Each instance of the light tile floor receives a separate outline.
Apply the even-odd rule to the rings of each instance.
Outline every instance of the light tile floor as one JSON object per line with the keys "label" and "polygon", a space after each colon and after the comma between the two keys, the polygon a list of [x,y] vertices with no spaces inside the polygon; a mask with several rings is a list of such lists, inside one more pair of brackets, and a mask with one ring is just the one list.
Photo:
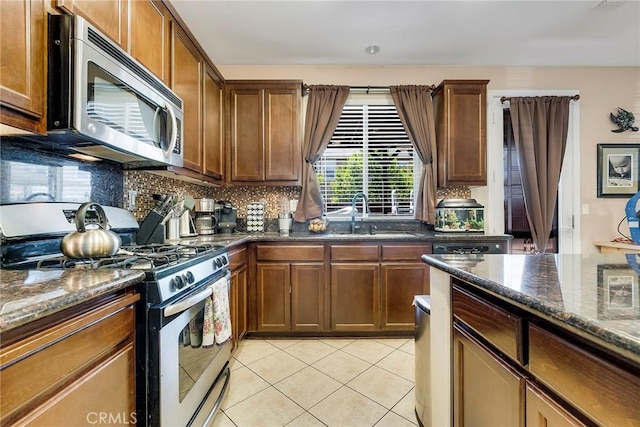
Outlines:
{"label": "light tile floor", "polygon": [[343,339],[276,339],[268,340],[250,339],[244,340],[234,354],[231,363],[231,380],[229,390],[221,405],[222,409],[215,420],[214,426],[258,427],[299,426],[356,426],[397,427],[417,425],[414,412],[414,339],[405,338],[373,339],[365,338]]}

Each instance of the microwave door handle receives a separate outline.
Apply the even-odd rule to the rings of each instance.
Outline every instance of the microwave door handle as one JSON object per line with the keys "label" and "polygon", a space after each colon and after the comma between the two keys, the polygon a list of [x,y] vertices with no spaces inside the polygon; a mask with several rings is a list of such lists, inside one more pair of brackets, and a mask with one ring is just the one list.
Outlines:
{"label": "microwave door handle", "polygon": [[205,289],[201,291],[174,304],[165,307],[163,312],[165,317],[168,317],[174,314],[182,312],[193,306],[197,304],[208,297],[213,294],[213,288],[210,286]]}
{"label": "microwave door handle", "polygon": [[164,156],[168,158],[174,149],[176,144],[178,135],[177,122],[173,108],[169,104],[165,102],[164,106],[167,110],[171,119],[171,141],[167,150],[163,150]]}

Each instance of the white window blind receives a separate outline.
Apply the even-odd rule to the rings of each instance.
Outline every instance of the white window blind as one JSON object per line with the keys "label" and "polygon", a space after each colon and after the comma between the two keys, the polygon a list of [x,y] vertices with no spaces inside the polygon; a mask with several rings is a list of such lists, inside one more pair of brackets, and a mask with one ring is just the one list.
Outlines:
{"label": "white window blind", "polygon": [[[337,127],[321,159],[314,164],[326,206],[326,211],[329,216],[341,213],[350,214],[351,199],[358,192],[364,192],[369,198],[369,214],[377,216],[413,216],[414,172],[414,149],[402,125],[394,105],[345,105]],[[357,206],[361,206],[360,199]]]}

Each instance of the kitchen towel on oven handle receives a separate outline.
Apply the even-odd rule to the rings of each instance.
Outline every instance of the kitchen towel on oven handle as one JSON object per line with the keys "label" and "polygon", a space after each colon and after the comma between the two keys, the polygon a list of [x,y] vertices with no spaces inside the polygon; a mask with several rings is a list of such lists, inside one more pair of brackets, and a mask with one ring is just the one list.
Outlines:
{"label": "kitchen towel on oven handle", "polygon": [[228,341],[232,336],[227,280],[217,280],[212,286],[212,295],[205,300],[204,318],[202,344],[205,348],[213,346],[214,344],[221,345]]}

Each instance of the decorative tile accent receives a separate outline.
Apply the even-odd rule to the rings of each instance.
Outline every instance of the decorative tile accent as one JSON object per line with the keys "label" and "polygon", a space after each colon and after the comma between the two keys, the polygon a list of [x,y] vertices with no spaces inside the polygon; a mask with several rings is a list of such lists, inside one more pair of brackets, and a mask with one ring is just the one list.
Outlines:
{"label": "decorative tile accent", "polygon": [[238,218],[245,218],[247,214],[247,205],[252,202],[262,202],[266,204],[265,218],[270,219],[278,218],[282,197],[286,196],[290,199],[299,199],[300,187],[243,186],[239,187],[213,187],[203,186],[166,177],[147,172],[130,170],[124,172],[124,206],[129,206],[129,191],[134,189],[137,193],[136,202],[136,209],[132,211],[137,220],[142,220],[155,205],[151,195],[162,193],[173,193],[183,196],[190,196],[196,198],[211,198],[215,200],[230,200],[238,209],[237,214]]}
{"label": "decorative tile accent", "polygon": [[471,199],[471,190],[467,187],[451,187],[449,188],[441,188],[437,190],[436,197],[438,199]]}

